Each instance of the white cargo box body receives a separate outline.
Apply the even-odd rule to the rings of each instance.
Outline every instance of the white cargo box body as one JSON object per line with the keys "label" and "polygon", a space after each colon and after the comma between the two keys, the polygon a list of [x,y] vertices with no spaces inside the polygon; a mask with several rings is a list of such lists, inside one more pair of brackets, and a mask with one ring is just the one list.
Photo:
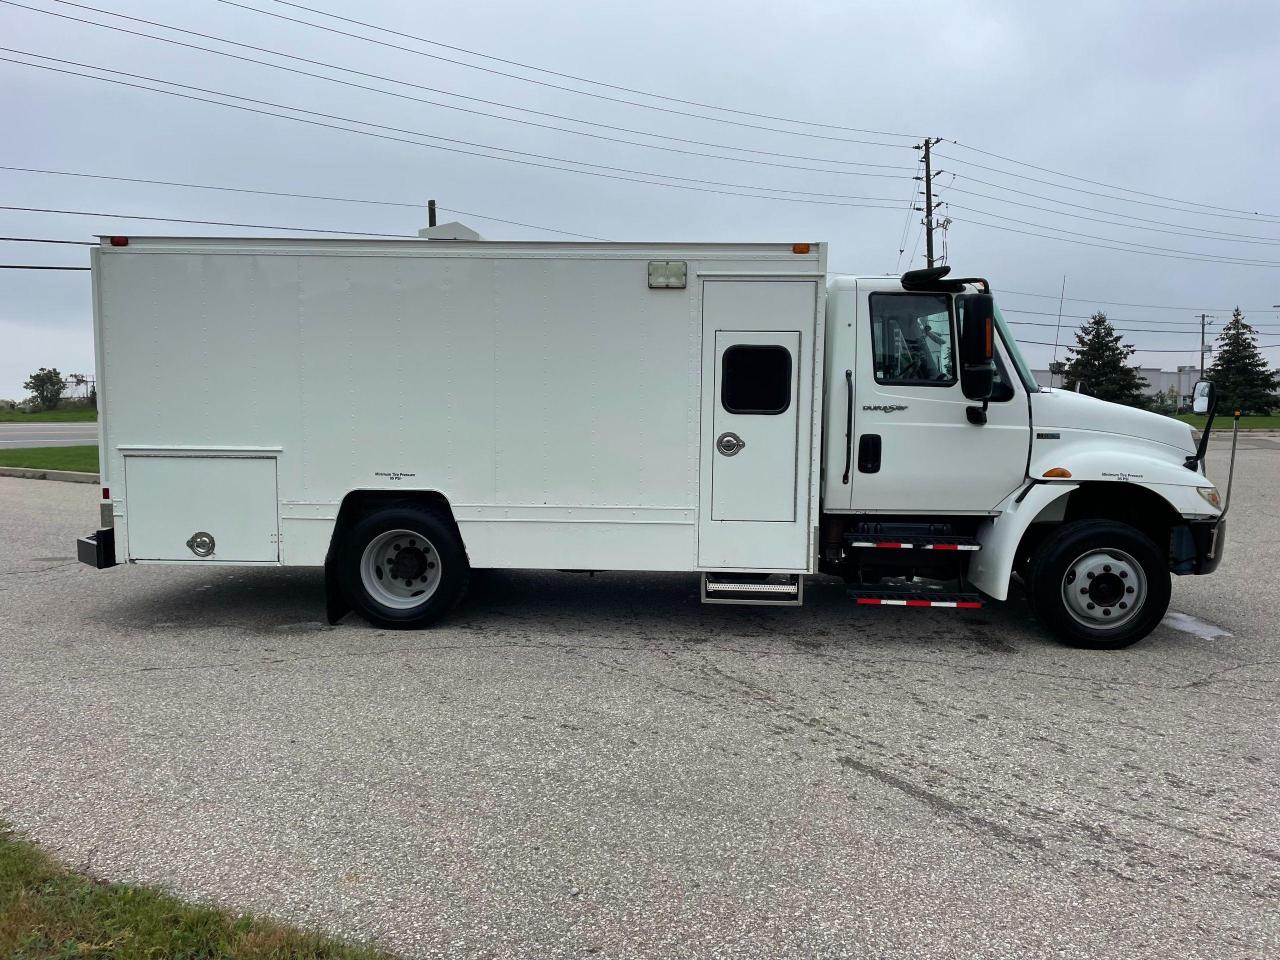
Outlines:
{"label": "white cargo box body", "polygon": [[[103,245],[93,251],[103,476],[113,501],[118,559],[151,562],[323,565],[341,503],[355,490],[433,491],[448,499],[473,567],[812,572],[816,536],[818,423],[826,263],[823,245],[680,245],[130,238],[126,246]],[[766,410],[752,409],[726,370],[762,370],[779,358],[788,368]],[[728,454],[716,444],[731,433],[742,445]]]}

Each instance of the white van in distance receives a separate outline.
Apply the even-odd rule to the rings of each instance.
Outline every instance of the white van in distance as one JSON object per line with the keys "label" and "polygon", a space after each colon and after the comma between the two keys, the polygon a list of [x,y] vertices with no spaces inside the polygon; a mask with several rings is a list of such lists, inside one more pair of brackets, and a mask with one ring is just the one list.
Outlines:
{"label": "white van in distance", "polygon": [[1017,576],[1044,625],[1071,644],[1123,647],[1152,631],[1169,605],[1171,574],[1209,574],[1222,559],[1225,508],[1185,423],[1035,384],[983,279],[949,279],[946,267],[892,278],[827,276],[825,244],[661,244],[104,237],[92,251],[103,506],[100,530],[80,542],[80,558],[99,568],[117,563],[324,567],[332,621],[352,608],[381,627],[423,627],[449,613],[475,568],[682,571],[700,576],[706,602],[800,604],[806,576],[843,577],[854,603],[965,608],[1006,599]]}

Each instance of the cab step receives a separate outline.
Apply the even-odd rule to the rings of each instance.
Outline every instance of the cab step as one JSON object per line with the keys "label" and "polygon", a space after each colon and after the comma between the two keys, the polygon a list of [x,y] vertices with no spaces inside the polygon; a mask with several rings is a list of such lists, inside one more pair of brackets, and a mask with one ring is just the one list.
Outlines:
{"label": "cab step", "polygon": [[974,537],[958,536],[935,536],[931,535],[909,536],[901,536],[857,533],[850,533],[845,535],[845,545],[850,548],[893,549],[903,550],[907,549],[945,551],[973,552],[982,549],[979,543]]}
{"label": "cab step", "polygon": [[867,586],[851,586],[847,592],[857,605],[882,605],[916,607],[933,607],[963,609],[979,609],[983,607],[982,597],[978,592],[962,591],[946,592],[920,589],[916,584],[903,587]]}
{"label": "cab step", "polygon": [[793,606],[801,606],[803,601],[803,577],[795,574],[770,574],[728,573],[704,573],[702,579],[702,603],[709,603]]}

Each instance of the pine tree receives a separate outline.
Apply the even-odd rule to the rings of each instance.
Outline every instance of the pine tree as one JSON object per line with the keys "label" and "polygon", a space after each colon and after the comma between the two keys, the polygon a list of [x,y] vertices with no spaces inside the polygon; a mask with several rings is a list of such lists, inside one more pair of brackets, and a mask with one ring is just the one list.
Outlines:
{"label": "pine tree", "polygon": [[1121,342],[1122,336],[1116,333],[1105,313],[1097,312],[1076,331],[1077,346],[1068,349],[1070,357],[1063,375],[1063,389],[1075,390],[1079,384],[1079,391],[1101,399],[1136,407],[1145,407],[1147,403],[1143,390],[1148,384],[1136,367],[1129,366],[1128,361],[1137,348]]}
{"label": "pine tree", "polygon": [[1258,350],[1255,331],[1245,320],[1242,311],[1237,307],[1217,338],[1215,360],[1205,374],[1206,378],[1215,382],[1221,410],[1229,414],[1238,408],[1244,415],[1255,414],[1265,415],[1280,405],[1280,397],[1275,396],[1280,384],[1280,374],[1269,369],[1265,359]]}

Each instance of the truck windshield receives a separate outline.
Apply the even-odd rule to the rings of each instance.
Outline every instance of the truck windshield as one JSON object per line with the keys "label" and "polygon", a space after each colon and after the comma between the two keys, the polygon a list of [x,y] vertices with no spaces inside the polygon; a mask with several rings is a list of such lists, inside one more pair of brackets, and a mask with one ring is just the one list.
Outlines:
{"label": "truck windshield", "polygon": [[1028,392],[1039,392],[1039,386],[1034,376],[1019,349],[1015,338],[1003,316],[997,304],[994,311],[996,323],[1006,350],[1016,369],[1019,376]]}

